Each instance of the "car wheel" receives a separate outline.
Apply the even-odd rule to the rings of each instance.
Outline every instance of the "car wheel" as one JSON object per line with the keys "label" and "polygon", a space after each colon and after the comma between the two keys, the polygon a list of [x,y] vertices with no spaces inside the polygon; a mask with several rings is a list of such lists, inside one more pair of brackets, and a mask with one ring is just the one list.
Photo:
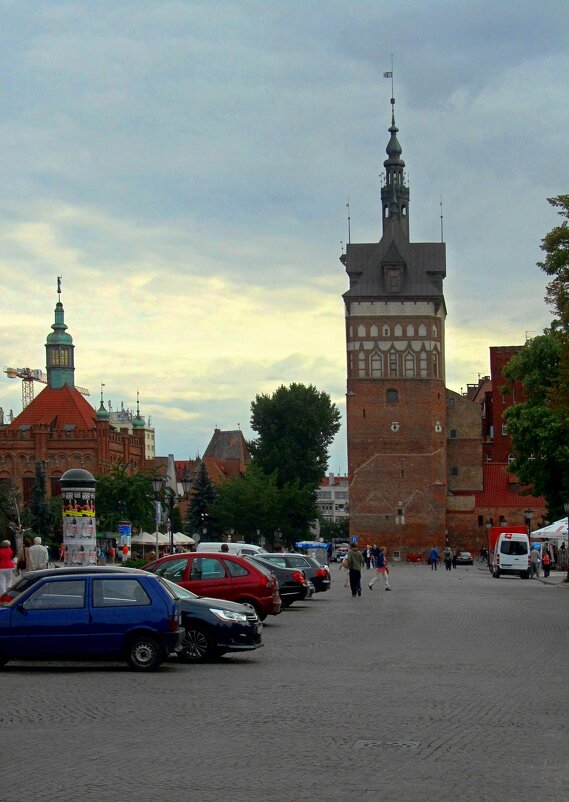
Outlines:
{"label": "car wheel", "polygon": [[217,656],[214,640],[211,634],[204,628],[190,624],[185,630],[182,645],[182,650],[178,653],[178,657],[181,662],[187,663],[204,662],[212,659]]}
{"label": "car wheel", "polygon": [[285,597],[283,597],[281,595],[281,599],[283,608],[287,608],[291,606],[294,600],[288,599]]}
{"label": "car wheel", "polygon": [[129,665],[133,670],[142,671],[154,671],[159,667],[163,659],[163,653],[157,641],[152,636],[142,635],[134,638],[129,641],[127,647],[127,661]]}

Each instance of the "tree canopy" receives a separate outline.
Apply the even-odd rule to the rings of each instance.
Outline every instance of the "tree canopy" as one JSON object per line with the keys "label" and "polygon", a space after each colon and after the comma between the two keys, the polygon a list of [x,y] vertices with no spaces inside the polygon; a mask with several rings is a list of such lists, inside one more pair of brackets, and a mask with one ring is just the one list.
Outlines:
{"label": "tree canopy", "polygon": [[[217,494],[209,477],[205,463],[202,459],[199,466],[197,478],[192,488],[190,502],[187,509],[185,520],[185,532],[190,535],[199,533],[209,540],[215,540],[219,531],[219,527],[213,507]],[[205,527],[206,532],[202,533]]]}
{"label": "tree canopy", "polygon": [[130,521],[134,528],[140,530],[155,531],[155,516],[154,495],[150,473],[141,472],[130,475],[125,464],[113,464],[108,474],[97,475],[96,500],[96,511],[99,528],[108,531],[117,531],[118,522],[125,518]]}
{"label": "tree canopy", "polygon": [[[531,485],[532,491],[546,499],[550,518],[555,519],[564,515],[563,503],[569,501],[569,227],[566,219],[544,236],[541,246],[546,258],[537,265],[553,280],[547,285],[545,299],[558,316],[544,334],[528,341],[520,353],[509,362],[504,371],[505,376],[512,382],[518,380],[524,384],[524,400],[507,408],[505,416],[514,452],[514,460],[510,467],[522,483]],[[565,218],[569,218],[569,194],[547,199]]]}
{"label": "tree canopy", "polygon": [[314,386],[293,383],[288,387],[282,385],[271,395],[257,395],[251,405],[251,427],[258,435],[249,445],[252,455],[267,475],[276,472],[278,486],[297,482],[299,487],[310,485],[317,487],[325,475],[328,462],[328,449],[340,427],[340,412],[327,393],[318,391]]}

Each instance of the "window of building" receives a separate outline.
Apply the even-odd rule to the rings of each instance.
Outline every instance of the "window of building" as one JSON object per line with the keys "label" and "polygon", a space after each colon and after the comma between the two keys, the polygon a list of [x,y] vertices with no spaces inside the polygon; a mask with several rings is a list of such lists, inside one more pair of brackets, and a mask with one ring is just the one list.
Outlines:
{"label": "window of building", "polygon": [[457,430],[455,429],[450,429],[449,436],[452,439],[456,439],[457,435]]}
{"label": "window of building", "polygon": [[408,323],[406,331],[407,337],[413,337],[415,332],[414,330],[414,326],[410,323]]}
{"label": "window of building", "polygon": [[454,476],[458,476],[459,472],[459,471],[458,467],[452,467],[451,470],[451,475]]}
{"label": "window of building", "polygon": [[418,331],[418,335],[421,337],[426,337],[427,332],[426,327],[422,322],[419,326]]}
{"label": "window of building", "polygon": [[379,331],[377,325],[373,324],[370,328],[370,336],[374,338],[378,336]]}
{"label": "window of building", "polygon": [[359,325],[358,328],[358,336],[361,337],[365,337],[366,335],[366,329],[364,325]]}
{"label": "window of building", "polygon": [[456,399],[451,397],[447,399],[447,404],[449,408],[455,408],[456,404]]}
{"label": "window of building", "polygon": [[398,373],[397,360],[397,355],[393,350],[389,354],[389,377],[397,377]]}
{"label": "window of building", "polygon": [[386,278],[387,276],[387,288],[388,292],[396,293],[401,291],[401,272],[399,268],[391,268],[387,270]]}
{"label": "window of building", "polygon": [[394,336],[397,337],[401,337],[403,333],[403,331],[402,327],[400,324],[396,324],[394,328]]}
{"label": "window of building", "polygon": [[432,356],[433,372],[433,376],[438,379],[439,373],[439,362],[438,353],[434,352]]}
{"label": "window of building", "polygon": [[513,452],[509,452],[507,460],[509,464],[513,463],[515,459],[515,456]]}
{"label": "window of building", "polygon": [[375,378],[380,378],[383,374],[383,363],[382,356],[376,353],[371,356],[371,376]]}
{"label": "window of building", "polygon": [[384,337],[389,337],[390,335],[390,329],[388,325],[384,325],[383,328],[382,333]]}
{"label": "window of building", "polygon": [[396,403],[398,402],[398,391],[395,389],[388,389],[386,393],[386,400],[387,402]]}
{"label": "window of building", "polygon": [[502,434],[503,436],[507,436],[508,432],[508,427],[507,423],[502,423],[502,428],[501,426]]}
{"label": "window of building", "polygon": [[415,375],[415,360],[413,354],[407,353],[404,359],[404,365],[405,377],[409,378],[413,378]]}
{"label": "window of building", "polygon": [[65,367],[70,365],[70,349],[68,348],[62,348],[61,351],[60,358],[61,362],[61,366],[65,366]]}
{"label": "window of building", "polygon": [[427,377],[428,373],[428,359],[426,351],[422,351],[419,356],[419,364],[420,376],[423,378]]}
{"label": "window of building", "polygon": [[358,371],[359,377],[366,377],[366,357],[364,352],[360,352],[358,355]]}
{"label": "window of building", "polygon": [[434,324],[433,323],[432,330],[432,334],[433,338],[437,338],[438,336],[438,330],[436,325]]}

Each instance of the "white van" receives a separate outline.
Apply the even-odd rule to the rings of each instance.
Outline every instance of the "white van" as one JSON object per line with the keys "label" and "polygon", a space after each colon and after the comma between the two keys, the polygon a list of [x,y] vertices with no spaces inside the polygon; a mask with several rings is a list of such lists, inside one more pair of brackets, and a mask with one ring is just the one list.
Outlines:
{"label": "white van", "polygon": [[503,574],[517,574],[522,578],[530,578],[530,546],[528,534],[504,532],[499,535],[494,552],[492,568],[492,574],[496,579]]}
{"label": "white van", "polygon": [[199,543],[196,549],[197,552],[217,552],[221,551],[221,546],[224,545],[228,547],[227,549],[228,553],[244,556],[253,556],[266,554],[268,552],[263,548],[253,544],[249,544],[241,542],[228,542],[223,544],[220,542],[202,542],[204,543]]}

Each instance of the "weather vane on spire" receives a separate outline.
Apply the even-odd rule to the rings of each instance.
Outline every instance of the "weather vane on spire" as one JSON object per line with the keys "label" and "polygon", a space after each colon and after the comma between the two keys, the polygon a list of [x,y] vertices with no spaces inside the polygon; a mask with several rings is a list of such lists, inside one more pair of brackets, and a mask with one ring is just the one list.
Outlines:
{"label": "weather vane on spire", "polygon": [[57,279],[57,284],[58,302],[62,301],[61,300],[61,286],[62,276],[58,276]]}
{"label": "weather vane on spire", "polygon": [[393,73],[394,75],[393,65],[393,54],[391,54],[391,70],[383,73],[384,78],[391,78],[391,102],[394,106],[394,80]]}

